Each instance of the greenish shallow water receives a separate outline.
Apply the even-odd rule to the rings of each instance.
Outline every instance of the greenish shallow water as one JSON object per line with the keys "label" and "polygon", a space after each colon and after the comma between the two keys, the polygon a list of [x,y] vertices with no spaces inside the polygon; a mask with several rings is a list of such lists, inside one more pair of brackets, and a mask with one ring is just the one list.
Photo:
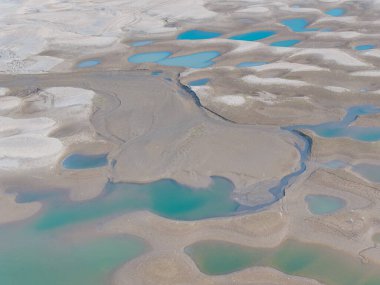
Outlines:
{"label": "greenish shallow water", "polygon": [[324,195],[308,195],[305,197],[305,201],[307,202],[310,212],[316,215],[325,215],[334,213],[345,207],[346,203],[345,200],[341,199],[342,198],[332,196]]}
{"label": "greenish shallow water", "polygon": [[[40,216],[34,221],[34,227],[40,230],[47,230],[72,224],[110,217],[110,216],[138,210],[148,210],[156,214],[167,218],[179,220],[195,220],[214,217],[227,216],[235,213],[239,209],[240,205],[230,197],[234,186],[229,180],[219,177],[214,177],[213,182],[208,188],[202,189],[195,189],[167,179],[147,184],[124,184],[126,183],[115,184],[109,183],[102,195],[92,200],[79,203],[71,202],[63,195],[56,195],[47,198],[48,202],[46,206],[48,210],[49,214]],[[29,202],[34,201],[34,196],[30,194],[19,195],[18,201],[23,202]],[[44,198],[37,195],[39,200]]]}
{"label": "greenish shallow water", "polygon": [[185,252],[193,259],[197,266],[203,273],[211,275],[218,275],[230,273],[254,266],[261,266],[272,267],[287,274],[300,276],[317,280],[328,285],[380,285],[380,267],[372,264],[362,264],[359,258],[355,258],[330,248],[316,245],[303,243],[292,240],[288,240],[278,247],[272,249],[256,248],[243,246],[236,244],[218,241],[204,241],[196,243],[185,248]]}
{"label": "greenish shallow water", "polygon": [[23,227],[6,227],[0,230],[0,284],[9,285],[67,285],[71,284],[90,285],[106,285],[110,275],[113,271],[126,262],[138,256],[146,251],[146,246],[143,241],[133,237],[106,237],[86,240],[82,239],[65,239],[58,237],[56,233],[50,232],[41,233],[30,229]]}

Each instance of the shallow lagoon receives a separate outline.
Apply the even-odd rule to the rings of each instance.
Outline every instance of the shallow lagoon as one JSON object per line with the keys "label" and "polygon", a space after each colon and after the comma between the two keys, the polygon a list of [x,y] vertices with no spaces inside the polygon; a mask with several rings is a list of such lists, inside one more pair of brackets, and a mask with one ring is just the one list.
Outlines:
{"label": "shallow lagoon", "polygon": [[197,29],[193,30],[189,30],[182,33],[177,36],[177,39],[180,40],[198,40],[215,38],[220,36],[222,34],[220,33],[211,31],[195,30]]}
{"label": "shallow lagoon", "polygon": [[[240,205],[230,197],[234,186],[230,181],[220,177],[214,177],[213,182],[207,189],[198,189],[189,187],[168,179],[146,184],[130,184],[122,183],[118,184],[108,183],[103,193],[98,197],[88,201],[78,202],[72,202],[62,193],[58,193],[51,195],[45,200],[49,215],[42,215],[36,218],[33,227],[40,230],[48,230],[72,224],[81,223],[97,219],[101,219],[120,214],[140,210],[148,210],[156,214],[167,218],[179,220],[196,220],[214,217],[233,215],[240,210]],[[17,198],[18,202],[26,201],[30,202],[45,198],[38,194],[34,196],[29,193],[24,194],[20,193]],[[38,197],[34,200],[33,201],[33,197]]]}
{"label": "shallow lagoon", "polygon": [[75,170],[83,169],[96,168],[106,166],[108,163],[107,154],[91,155],[75,154],[71,154],[63,160],[62,165],[64,168],[69,169],[77,169]]}
{"label": "shallow lagoon", "polygon": [[150,62],[159,64],[165,66],[172,66],[194,68],[203,68],[208,67],[214,64],[212,60],[221,55],[216,51],[212,51],[200,52],[181,56],[173,57],[169,57],[173,54],[170,52],[162,51],[160,52],[151,52],[135,54],[128,58],[128,61],[134,63],[146,63]]}
{"label": "shallow lagoon", "polygon": [[25,285],[25,284],[40,285],[66,285],[70,284],[93,285],[104,285],[109,284],[108,280],[113,271],[126,262],[144,253],[148,249],[142,240],[129,236],[123,236],[95,238],[88,237],[85,239],[59,237],[52,231],[42,233],[28,228],[27,226],[5,226],[0,228],[0,284]]}
{"label": "shallow lagoon", "polygon": [[256,31],[242,34],[236,35],[229,38],[230,39],[234,40],[249,41],[255,41],[267,38],[276,34],[276,32],[272,30],[259,30],[261,31]]}
{"label": "shallow lagoon", "polygon": [[142,41],[138,41],[130,43],[131,46],[136,47],[146,46],[151,44],[154,42],[151,40],[144,40]]}
{"label": "shallow lagoon", "polygon": [[301,42],[300,40],[286,40],[282,41],[279,41],[271,43],[270,46],[281,47],[291,47]]}
{"label": "shallow lagoon", "polygon": [[189,82],[190,87],[191,86],[202,86],[206,85],[209,81],[209,79],[207,78],[204,78],[196,80]]}
{"label": "shallow lagoon", "polygon": [[326,14],[334,17],[338,17],[343,16],[346,12],[346,10],[342,8],[335,8],[325,11]]}
{"label": "shallow lagoon", "polygon": [[326,247],[298,242],[293,240],[287,240],[278,247],[271,249],[249,247],[231,243],[219,241],[204,241],[198,242],[185,248],[185,252],[191,257],[199,269],[204,273],[211,275],[218,275],[230,273],[254,266],[263,266],[272,267],[285,273],[314,279],[328,285],[376,285],[380,284],[380,275],[379,271],[380,265],[376,266],[372,264],[362,264],[359,258],[352,257],[342,252]]}
{"label": "shallow lagoon", "polygon": [[100,64],[101,62],[101,61],[97,59],[93,59],[91,60],[85,60],[78,63],[77,66],[79,68],[86,68],[93,67]]}
{"label": "shallow lagoon", "polygon": [[360,115],[375,114],[380,113],[380,108],[370,105],[363,105],[349,108],[345,116],[341,121],[335,122],[330,122],[324,123],[317,125],[300,125],[292,126],[285,129],[291,130],[295,130],[306,129],[310,130],[314,132],[318,135],[323,137],[332,138],[341,137],[345,137],[357,140],[371,142],[380,140],[380,127],[370,127],[352,126],[351,123],[355,121]]}
{"label": "shallow lagoon", "polygon": [[361,163],[363,164],[359,164],[353,165],[351,169],[355,172],[359,174],[370,181],[377,183],[380,183],[380,165],[369,164]]}
{"label": "shallow lagoon", "polygon": [[346,202],[342,199],[337,197],[325,195],[306,195],[305,200],[308,205],[308,210],[315,215],[325,215],[332,214],[340,210],[346,206]]}
{"label": "shallow lagoon", "polygon": [[242,62],[238,64],[237,67],[242,68],[246,67],[250,67],[259,66],[267,64],[267,62]]}
{"label": "shallow lagoon", "polygon": [[288,19],[281,21],[282,24],[288,27],[291,31],[296,32],[304,32],[317,31],[320,29],[314,28],[307,28],[308,24],[309,26],[309,21],[304,18],[291,18],[293,19]]}
{"label": "shallow lagoon", "polygon": [[354,49],[359,51],[363,51],[372,49],[376,48],[376,46],[371,44],[366,44],[368,45],[361,45],[355,46],[355,48]]}

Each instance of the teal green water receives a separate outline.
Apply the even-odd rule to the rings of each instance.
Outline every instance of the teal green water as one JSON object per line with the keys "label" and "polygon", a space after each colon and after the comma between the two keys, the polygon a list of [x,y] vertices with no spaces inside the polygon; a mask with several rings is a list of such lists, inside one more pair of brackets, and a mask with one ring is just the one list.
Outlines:
{"label": "teal green water", "polygon": [[337,197],[325,195],[306,195],[305,200],[311,213],[312,213],[316,215],[325,215],[334,213],[345,207],[346,203],[343,199]]}
{"label": "teal green water", "polygon": [[65,239],[56,235],[56,233],[50,231],[43,233],[23,227],[3,227],[0,231],[0,284],[15,285],[66,285],[70,284],[91,285],[106,285],[111,273],[121,265],[146,251],[146,246],[143,241],[133,237],[124,236],[84,239]]}
{"label": "teal green water", "polygon": [[288,240],[276,248],[270,249],[247,247],[236,244],[218,241],[202,241],[189,246],[184,251],[191,257],[197,266],[203,273],[211,275],[218,275],[230,273],[254,266],[263,266],[272,267],[285,273],[315,279],[327,285],[380,285],[380,267],[372,264],[362,264],[359,258],[352,257],[342,252],[326,247],[298,242],[293,240]]}
{"label": "teal green water", "polygon": [[[156,214],[167,218],[179,220],[195,220],[214,217],[231,215],[237,211],[240,205],[230,197],[234,186],[231,182],[223,178],[218,177],[214,177],[212,185],[205,189],[195,189],[178,183],[172,180],[162,180],[147,184],[115,184],[109,183],[101,196],[92,200],[79,203],[72,202],[62,195],[57,195],[49,198],[49,202],[46,206],[50,215],[43,215],[37,218],[34,223],[34,227],[40,230],[47,230],[60,227],[71,224],[89,221],[138,210],[148,210]],[[20,201],[25,198],[20,195]],[[29,197],[26,201],[32,201]]]}
{"label": "teal green water", "polygon": [[107,154],[91,155],[75,154],[71,154],[63,160],[62,164],[64,168],[69,169],[85,169],[102,167],[108,164]]}

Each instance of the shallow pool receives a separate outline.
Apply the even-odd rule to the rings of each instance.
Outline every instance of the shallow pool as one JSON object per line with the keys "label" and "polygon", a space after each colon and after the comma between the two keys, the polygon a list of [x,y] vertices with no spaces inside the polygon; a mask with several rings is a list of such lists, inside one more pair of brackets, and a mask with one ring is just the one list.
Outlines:
{"label": "shallow pool", "polygon": [[172,53],[167,51],[159,51],[157,52],[152,52],[140,53],[133,55],[128,58],[128,61],[134,63],[140,63],[157,62],[166,58],[173,54]]}
{"label": "shallow pool", "polygon": [[291,47],[301,42],[302,41],[298,40],[292,39],[294,40],[286,40],[274,42],[270,44],[270,46],[281,47]]}
{"label": "shallow pool", "polygon": [[338,17],[343,16],[346,12],[346,10],[342,8],[333,8],[335,9],[330,9],[324,12],[326,13],[326,14],[331,16]]}
{"label": "shallow pool", "polygon": [[185,252],[191,257],[199,269],[204,273],[210,275],[218,275],[230,273],[254,266],[260,266],[271,267],[287,274],[295,275],[314,279],[328,285],[376,285],[380,284],[380,275],[379,271],[380,267],[372,264],[362,264],[359,258],[352,257],[344,253],[327,247],[304,243],[292,240],[287,240],[278,247],[271,249],[249,247],[227,242],[217,241],[204,241],[198,242],[185,248]]}
{"label": "shallow pool", "polygon": [[86,68],[93,67],[100,64],[101,62],[101,61],[97,59],[93,59],[91,60],[85,60],[78,63],[77,66],[79,68]]}
{"label": "shallow pool", "polygon": [[282,24],[286,26],[291,30],[294,32],[305,32],[318,31],[318,29],[316,28],[307,28],[308,24],[309,26],[309,22],[307,19],[303,18],[291,18],[293,19],[288,19],[281,21]]}
{"label": "shallow pool", "polygon": [[371,142],[380,140],[380,127],[369,127],[355,126],[351,125],[358,117],[362,115],[375,114],[380,113],[380,108],[376,107],[372,105],[362,105],[349,108],[345,116],[341,121],[335,122],[330,122],[324,123],[317,125],[300,125],[292,126],[287,128],[288,130],[301,129],[306,129],[310,130],[314,132],[318,135],[323,137],[332,138],[341,137],[345,137],[363,141]]}
{"label": "shallow pool", "polygon": [[25,225],[0,226],[0,284],[23,285],[27,284],[36,285],[66,285],[70,284],[91,285],[104,285],[109,284],[110,275],[119,267],[126,262],[144,253],[147,249],[146,244],[140,239],[129,236],[123,236],[96,238],[91,237],[81,238],[65,238],[53,231],[49,231],[42,233],[29,228]]}
{"label": "shallow pool", "polygon": [[208,67],[214,64],[213,60],[221,54],[216,51],[212,51],[200,52],[181,56],[173,57],[169,57],[173,54],[171,52],[167,52],[155,52],[141,53],[130,56],[128,60],[133,63],[146,63],[150,62],[165,66],[172,66],[192,68],[203,68]]}
{"label": "shallow pool", "polygon": [[361,163],[363,164],[359,164],[353,165],[351,169],[355,172],[359,174],[370,181],[377,183],[380,183],[380,165],[371,164]]}
{"label": "shallow pool", "polygon": [[71,154],[63,160],[62,165],[64,168],[69,169],[77,169],[75,170],[83,169],[96,168],[106,166],[108,163],[107,154],[91,155],[75,154]]}
{"label": "shallow pool", "polygon": [[177,36],[177,39],[180,40],[198,40],[215,38],[220,36],[221,34],[221,33],[210,31],[206,31],[194,29],[195,30],[189,30],[182,33]]}
{"label": "shallow pool", "polygon": [[242,62],[238,64],[237,67],[242,68],[246,67],[250,67],[259,66],[267,64],[267,62]]}
{"label": "shallow pool", "polygon": [[355,50],[362,51],[368,50],[376,48],[376,46],[371,44],[366,44],[368,45],[359,45],[354,47]]}
{"label": "shallow pool", "polygon": [[272,30],[260,30],[258,31],[257,31],[241,34],[230,37],[230,39],[234,40],[249,41],[255,41],[267,38],[272,36],[276,34],[276,32]]}
{"label": "shallow pool", "polygon": [[308,206],[309,211],[315,215],[323,215],[332,214],[340,210],[346,206],[346,202],[342,199],[337,197],[325,195],[308,195],[304,198]]}
{"label": "shallow pool", "polygon": [[[232,215],[239,211],[240,204],[231,198],[231,196],[234,186],[230,181],[219,177],[214,177],[212,185],[204,189],[191,188],[168,179],[146,184],[130,184],[122,183],[118,184],[108,183],[103,193],[98,197],[88,201],[80,202],[72,202],[63,194],[48,197],[45,201],[49,214],[39,216],[34,222],[34,228],[41,230],[47,230],[65,226],[70,224],[81,223],[133,211],[142,210],[148,210],[158,215],[168,218],[178,220],[196,220],[215,217]],[[18,197],[17,201],[25,201],[24,195],[27,195],[26,199],[30,200],[30,193],[25,194],[21,193]]]}
{"label": "shallow pool", "polygon": [[207,78],[203,78],[201,79],[195,80],[188,83],[191,86],[202,86],[206,85],[209,81],[209,79]]}

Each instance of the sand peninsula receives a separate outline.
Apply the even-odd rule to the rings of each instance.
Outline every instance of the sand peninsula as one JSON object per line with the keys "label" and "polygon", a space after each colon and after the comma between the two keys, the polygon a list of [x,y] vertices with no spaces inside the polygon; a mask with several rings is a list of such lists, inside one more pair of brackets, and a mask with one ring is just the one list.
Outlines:
{"label": "sand peninsula", "polygon": [[[0,241],[0,284],[48,284],[57,279],[57,285],[78,282],[83,285],[164,284],[351,285],[379,285],[380,251],[380,183],[380,127],[379,123],[380,67],[380,1],[311,0],[233,1],[195,0],[159,1],[46,1],[22,0],[0,2],[1,40],[0,61]],[[64,252],[76,252],[72,266]],[[21,268],[29,268],[21,277]],[[85,268],[79,275],[77,267]]]}

